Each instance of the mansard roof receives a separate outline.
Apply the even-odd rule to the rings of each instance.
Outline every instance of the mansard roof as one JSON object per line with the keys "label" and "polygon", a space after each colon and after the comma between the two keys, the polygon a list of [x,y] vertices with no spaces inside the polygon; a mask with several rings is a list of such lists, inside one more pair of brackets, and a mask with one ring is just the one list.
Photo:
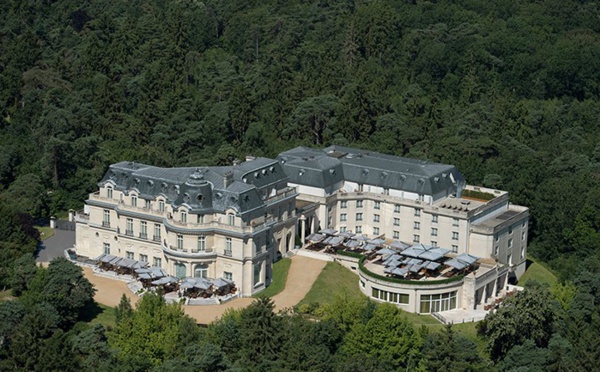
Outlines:
{"label": "mansard roof", "polygon": [[99,185],[103,186],[108,183],[112,183],[115,189],[127,192],[136,191],[141,199],[154,199],[158,196],[163,196],[176,208],[184,205],[193,212],[199,213],[222,212],[232,208],[241,214],[246,212],[255,211],[264,207],[264,198],[271,193],[273,189],[278,190],[287,187],[287,176],[276,159],[258,158],[234,166],[204,167],[164,168],[131,162],[122,162],[111,165]]}
{"label": "mansard roof", "polygon": [[457,186],[465,184],[464,176],[452,165],[447,165],[421,160],[411,159],[364,150],[339,146],[331,146],[323,149],[314,149],[303,147],[298,147],[281,153],[277,158],[292,183],[322,188],[327,188],[341,181],[348,181],[366,185],[370,185],[428,195],[448,194],[456,192]]}

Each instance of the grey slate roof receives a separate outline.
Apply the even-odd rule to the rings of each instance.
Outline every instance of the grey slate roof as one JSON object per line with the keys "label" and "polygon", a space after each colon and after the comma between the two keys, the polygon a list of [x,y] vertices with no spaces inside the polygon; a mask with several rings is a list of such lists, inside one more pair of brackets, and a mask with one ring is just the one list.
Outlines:
{"label": "grey slate roof", "polygon": [[402,190],[427,195],[449,194],[457,192],[457,187],[465,184],[464,176],[452,165],[448,165],[378,153],[359,149],[336,146],[331,146],[323,149],[314,149],[303,147],[298,147],[281,153],[277,158],[282,165],[292,183],[322,188],[332,186],[336,183],[345,180],[361,184],[377,186],[384,188]]}
{"label": "grey slate roof", "polygon": [[128,192],[133,190],[139,192],[139,198],[152,200],[161,194],[176,209],[185,204],[194,213],[224,212],[231,207],[242,215],[248,212],[253,212],[250,217],[264,215],[264,197],[271,193],[273,189],[280,190],[287,187],[287,177],[281,166],[276,160],[264,158],[257,159],[233,166],[209,167],[163,168],[143,164],[130,162],[122,162],[111,165],[99,185],[102,186],[109,182],[114,184],[115,189]]}

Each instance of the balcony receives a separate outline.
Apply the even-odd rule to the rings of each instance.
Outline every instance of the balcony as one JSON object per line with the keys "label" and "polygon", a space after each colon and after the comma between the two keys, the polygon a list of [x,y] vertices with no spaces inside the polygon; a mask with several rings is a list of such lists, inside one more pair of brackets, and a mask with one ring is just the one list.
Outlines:
{"label": "balcony", "polygon": [[224,256],[231,257],[232,257],[232,251],[230,250],[225,249],[224,252]]}
{"label": "balcony", "polygon": [[110,228],[110,221],[103,221],[102,223],[102,227]]}
{"label": "balcony", "polygon": [[140,233],[139,236],[140,239],[146,239],[148,238],[146,233]]}
{"label": "balcony", "polygon": [[204,250],[200,250],[196,248],[192,249],[187,248],[168,245],[164,244],[161,244],[164,253],[168,256],[180,258],[204,258],[215,257],[217,252],[212,248],[208,248]]}
{"label": "balcony", "polygon": [[161,236],[159,235],[154,235],[153,237],[153,241],[158,242],[162,241],[161,240]]}
{"label": "balcony", "polygon": [[126,230],[125,233],[126,236],[130,236],[133,237],[134,235],[133,230]]}

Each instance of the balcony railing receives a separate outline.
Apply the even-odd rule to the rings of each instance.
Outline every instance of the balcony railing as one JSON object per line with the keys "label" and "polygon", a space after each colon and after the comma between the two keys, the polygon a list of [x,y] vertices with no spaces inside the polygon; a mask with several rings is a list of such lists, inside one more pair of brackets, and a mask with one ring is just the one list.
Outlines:
{"label": "balcony railing", "polygon": [[102,223],[102,227],[105,227],[110,228],[110,221],[103,221]]}
{"label": "balcony railing", "polygon": [[129,236],[133,236],[134,235],[133,230],[126,230],[125,233],[125,235]]}
{"label": "balcony railing", "polygon": [[140,233],[139,236],[139,238],[143,239],[147,239],[147,234],[145,233]]}
{"label": "balcony railing", "polygon": [[232,251],[230,250],[226,250],[228,249],[224,250],[224,256],[231,257],[232,257]]}
{"label": "balcony railing", "polygon": [[162,241],[161,240],[161,236],[159,235],[154,235],[153,237],[153,241],[158,242]]}

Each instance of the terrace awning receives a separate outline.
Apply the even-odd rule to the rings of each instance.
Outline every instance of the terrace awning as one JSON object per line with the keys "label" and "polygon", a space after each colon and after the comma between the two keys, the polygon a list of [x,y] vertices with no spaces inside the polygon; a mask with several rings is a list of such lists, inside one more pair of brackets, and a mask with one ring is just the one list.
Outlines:
{"label": "terrace awning", "polygon": [[333,246],[337,246],[343,243],[344,239],[344,237],[336,236],[332,236],[327,238],[322,242],[325,244],[327,244]]}
{"label": "terrace awning", "polygon": [[376,238],[377,239],[372,239],[367,242],[369,243],[378,246],[379,246],[385,243],[385,241],[384,239]]}
{"label": "terrace awning", "polygon": [[366,236],[362,235],[356,235],[358,236],[354,236],[353,239],[359,241],[367,241],[370,239]]}
{"label": "terrace awning", "polygon": [[345,247],[350,248],[352,249],[357,247],[361,245],[360,244],[358,241],[354,240],[350,240],[345,243],[344,244]]}
{"label": "terrace awning", "polygon": [[311,242],[314,243],[318,243],[325,239],[325,236],[317,233],[313,234],[312,234],[307,237],[306,240]]}
{"label": "terrace awning", "polygon": [[418,258],[433,261],[439,260],[439,259],[443,258],[446,253],[450,252],[450,250],[442,248],[438,248],[436,247],[437,248],[432,248],[419,255]]}
{"label": "terrace awning", "polygon": [[391,274],[397,275],[399,276],[403,276],[407,274],[408,272],[409,271],[405,268],[394,268],[391,272]]}
{"label": "terrace awning", "polygon": [[396,254],[391,254],[393,255],[390,255],[386,258],[383,261],[384,264],[388,264],[387,263],[395,260],[396,261],[400,261],[402,257],[400,255]]}
{"label": "terrace awning", "polygon": [[376,245],[372,244],[367,244],[362,248],[366,251],[371,251],[375,249],[376,247]]}
{"label": "terrace awning", "polygon": [[416,258],[418,257],[427,251],[424,247],[420,246],[412,246],[402,251],[402,255],[403,255],[410,257]]}
{"label": "terrace awning", "polygon": [[384,248],[377,251],[376,254],[381,255],[391,254],[395,254],[398,253],[394,250],[388,248]]}
{"label": "terrace awning", "polygon": [[453,268],[459,270],[461,270],[469,266],[470,265],[465,262],[461,261],[455,258],[449,260],[444,263],[445,265]]}
{"label": "terrace awning", "polygon": [[331,235],[335,235],[337,232],[337,230],[331,229],[324,229],[319,231],[320,234]]}
{"label": "terrace awning", "polygon": [[467,253],[463,253],[456,257],[456,259],[468,263],[469,265],[475,263],[479,258],[475,256],[471,255]]}
{"label": "terrace awning", "polygon": [[117,258],[116,256],[108,254],[103,254],[97,258],[96,257],[96,261],[99,261],[104,263],[108,263],[114,259]]}
{"label": "terrace awning", "polygon": [[223,278],[218,278],[214,280],[212,284],[219,289],[230,285],[233,285],[233,282],[230,281]]}
{"label": "terrace awning", "polygon": [[399,250],[401,251],[409,247],[409,244],[407,244],[397,240],[394,240],[393,242],[389,244],[389,247],[393,249]]}
{"label": "terrace awning", "polygon": [[351,232],[347,231],[343,232],[342,232],[338,234],[338,236],[346,238],[350,238],[354,236],[355,236],[355,234]]}
{"label": "terrace awning", "polygon": [[173,284],[178,282],[178,279],[174,277],[170,276],[166,276],[166,277],[161,278],[151,282],[154,285],[158,285]]}
{"label": "terrace awning", "polygon": [[426,266],[424,267],[428,270],[432,270],[433,271],[439,268],[439,267],[443,265],[437,262],[430,262],[432,261],[428,262]]}

